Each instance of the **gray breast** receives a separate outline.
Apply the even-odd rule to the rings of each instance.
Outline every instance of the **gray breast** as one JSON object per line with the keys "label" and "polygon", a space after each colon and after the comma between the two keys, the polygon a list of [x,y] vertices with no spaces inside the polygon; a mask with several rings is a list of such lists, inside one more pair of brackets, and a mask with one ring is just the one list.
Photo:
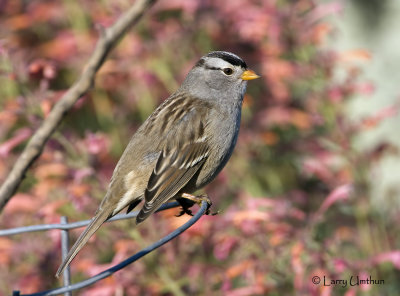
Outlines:
{"label": "gray breast", "polygon": [[216,111],[211,113],[212,119],[208,127],[210,130],[209,136],[210,150],[210,154],[201,171],[198,178],[197,177],[196,187],[200,188],[211,182],[224,167],[230,158],[231,156],[237,141],[240,126],[241,112],[241,108],[236,108],[233,110],[228,110],[234,114],[228,114],[225,112],[220,112]]}

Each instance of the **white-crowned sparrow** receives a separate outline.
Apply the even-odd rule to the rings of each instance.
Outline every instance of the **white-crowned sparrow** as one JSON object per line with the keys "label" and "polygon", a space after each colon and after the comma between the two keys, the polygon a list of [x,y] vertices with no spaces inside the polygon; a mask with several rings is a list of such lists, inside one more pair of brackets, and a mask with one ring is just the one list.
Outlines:
{"label": "white-crowned sparrow", "polygon": [[106,194],[89,225],[80,236],[57,271],[57,278],[89,239],[105,221],[127,207],[129,212],[144,199],[144,204],[136,219],[137,224],[143,221],[164,203],[170,200],[185,197],[213,180],[226,164],[231,155],[237,140],[240,123],[242,102],[248,80],[259,78],[252,70],[248,70],[245,62],[235,54],[222,51],[214,51],[202,57],[187,75],[180,88],[159,106],[147,119],[133,136],[115,168]]}

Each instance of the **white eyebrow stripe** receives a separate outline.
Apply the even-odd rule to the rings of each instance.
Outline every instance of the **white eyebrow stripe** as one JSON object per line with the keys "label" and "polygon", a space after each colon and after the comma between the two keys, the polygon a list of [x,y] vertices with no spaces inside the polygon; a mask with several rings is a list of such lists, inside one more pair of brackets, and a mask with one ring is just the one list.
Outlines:
{"label": "white eyebrow stripe", "polygon": [[225,68],[234,68],[234,66],[228,62],[220,58],[218,58],[210,57],[206,59],[206,66],[208,67],[224,69]]}

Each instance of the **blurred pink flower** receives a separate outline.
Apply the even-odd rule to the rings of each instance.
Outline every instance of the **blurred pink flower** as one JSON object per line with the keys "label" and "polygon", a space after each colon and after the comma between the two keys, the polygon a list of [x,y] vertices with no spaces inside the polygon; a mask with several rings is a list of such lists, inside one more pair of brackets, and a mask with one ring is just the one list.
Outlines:
{"label": "blurred pink flower", "polygon": [[31,76],[35,78],[51,80],[55,78],[57,74],[57,69],[55,63],[51,61],[43,59],[36,59],[29,64],[29,68],[28,71]]}
{"label": "blurred pink flower", "polygon": [[309,18],[309,22],[315,22],[319,20],[328,16],[336,15],[342,12],[344,8],[343,7],[344,4],[340,1],[331,1],[328,3],[322,3],[316,6],[311,12]]}
{"label": "blurred pink flower", "polygon": [[90,288],[86,290],[81,291],[81,295],[86,296],[101,296],[120,295],[116,293],[118,289],[112,281],[104,281],[106,282],[102,282],[100,285],[93,288]]}
{"label": "blurred pink flower", "polygon": [[260,123],[261,124],[268,127],[270,126],[279,125],[284,125],[289,124],[291,120],[291,116],[290,112],[288,108],[280,107],[271,107],[258,114],[258,118],[257,119]]}
{"label": "blurred pink flower", "polygon": [[[369,280],[369,279],[371,275],[371,280],[372,278],[371,274],[366,272],[367,271],[361,271],[357,276],[360,281],[363,280]],[[364,292],[370,291],[373,285],[371,284],[360,284],[358,287]]]}
{"label": "blurred pink flower", "polygon": [[355,84],[355,90],[359,93],[365,95],[370,95],[374,93],[375,91],[375,85],[371,82],[365,82],[361,83]]}
{"label": "blurred pink flower", "polygon": [[108,153],[110,142],[109,138],[104,134],[102,133],[96,132],[98,133],[87,132],[89,133],[86,133],[85,143],[89,152],[90,153],[96,155],[102,153]]}
{"label": "blurred pink flower", "polygon": [[334,260],[333,258],[334,269],[335,267],[335,272],[339,274],[343,273],[348,267],[347,261],[341,258],[335,258]]}
{"label": "blurred pink flower", "polygon": [[227,258],[230,255],[231,251],[237,243],[237,238],[228,235],[221,238],[215,242],[214,252],[214,256],[219,260],[223,260]]}
{"label": "blurred pink flower", "polygon": [[396,251],[391,251],[382,253],[375,256],[374,256],[372,260],[371,260],[373,264],[380,264],[385,262],[389,262],[393,264],[396,268],[400,270],[400,250],[394,250]]}
{"label": "blurred pink flower", "polygon": [[59,223],[59,218],[60,216],[57,210],[69,201],[65,199],[63,200],[58,200],[50,202],[48,202],[44,205],[37,209],[37,215],[42,218],[47,223]]}
{"label": "blurred pink flower", "polygon": [[302,166],[303,171],[307,174],[310,175],[314,175],[321,179],[322,180],[331,180],[333,177],[333,173],[325,163],[321,162],[321,160],[317,158],[309,158],[305,160],[304,159]]}
{"label": "blurred pink flower", "polygon": [[304,265],[301,258],[304,252],[304,244],[301,242],[295,242],[291,249],[291,266],[295,276],[294,279],[294,286],[296,290],[302,290],[305,283],[303,279],[305,270]]}
{"label": "blurred pink flower", "polygon": [[83,179],[87,177],[91,176],[95,174],[95,171],[92,169],[94,168],[87,167],[85,168],[78,169],[73,171],[72,176],[73,174],[73,179],[75,183],[79,183],[83,182]]}
{"label": "blurred pink flower", "polygon": [[42,44],[40,48],[44,56],[53,60],[58,61],[61,65],[66,60],[70,60],[74,56],[75,56],[78,50],[78,44],[81,44],[78,39],[78,35],[72,31],[66,30],[64,32],[60,32],[53,38],[46,43]]}
{"label": "blurred pink flower", "polygon": [[17,193],[10,201],[7,205],[7,207],[5,207],[4,212],[6,214],[14,215],[24,213],[33,213],[37,211],[40,205],[41,201],[35,196],[30,194],[24,193]]}
{"label": "blurred pink flower", "polygon": [[339,201],[346,201],[352,193],[353,191],[353,185],[351,184],[344,184],[334,189],[326,198],[316,213],[317,218],[318,217],[322,216],[325,211],[335,203]]}
{"label": "blurred pink flower", "polygon": [[31,136],[32,132],[29,128],[20,128],[15,132],[13,137],[8,140],[0,145],[0,157],[8,157],[9,154],[13,148],[17,146],[23,142]]}
{"label": "blurred pink flower", "polygon": [[356,296],[357,294],[357,290],[354,288],[353,287],[349,288],[345,293],[344,296]]}
{"label": "blurred pink flower", "polygon": [[335,87],[330,88],[328,92],[329,99],[333,102],[336,103],[342,102],[345,97],[342,87],[338,86],[333,86]]}
{"label": "blurred pink flower", "polygon": [[374,114],[373,115],[363,119],[361,125],[364,128],[369,129],[375,127],[379,124],[384,120],[395,116],[399,113],[400,105],[398,102],[394,104],[382,109],[378,111]]}
{"label": "blurred pink flower", "polygon": [[201,1],[196,1],[176,0],[171,0],[167,1],[162,1],[155,7],[158,9],[162,11],[163,10],[173,10],[180,9],[187,14],[191,15],[192,14],[196,11],[201,4]]}
{"label": "blurred pink flower", "polygon": [[265,292],[264,287],[263,287],[259,285],[252,285],[246,287],[238,288],[227,291],[226,291],[225,295],[234,296],[246,296],[259,295],[263,295]]}

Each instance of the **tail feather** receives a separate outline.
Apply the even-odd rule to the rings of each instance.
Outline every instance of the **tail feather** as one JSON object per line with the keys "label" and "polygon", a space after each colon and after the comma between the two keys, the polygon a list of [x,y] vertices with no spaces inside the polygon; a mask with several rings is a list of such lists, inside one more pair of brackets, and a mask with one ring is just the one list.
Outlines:
{"label": "tail feather", "polygon": [[109,217],[111,212],[104,209],[98,212],[84,231],[80,236],[68,253],[66,257],[58,269],[56,273],[56,277],[58,278],[64,270],[71,262],[81,249],[87,242],[90,238],[99,228]]}

